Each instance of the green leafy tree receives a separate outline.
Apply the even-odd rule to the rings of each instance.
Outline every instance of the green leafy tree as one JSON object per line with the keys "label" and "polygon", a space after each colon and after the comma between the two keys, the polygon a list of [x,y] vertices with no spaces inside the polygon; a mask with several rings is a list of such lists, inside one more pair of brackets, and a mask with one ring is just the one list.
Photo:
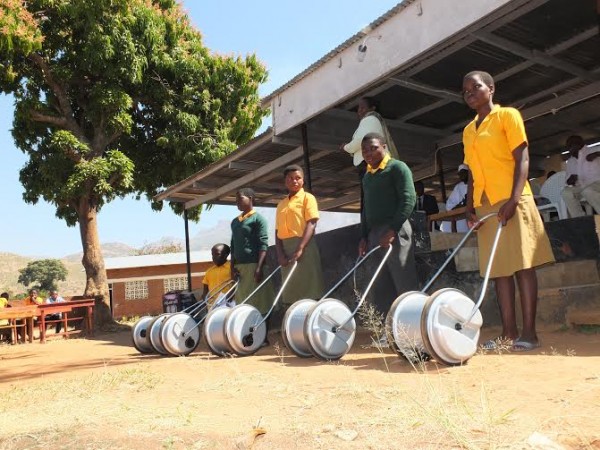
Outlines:
{"label": "green leafy tree", "polygon": [[29,262],[25,268],[19,270],[19,274],[18,282],[26,286],[30,285],[37,282],[36,287],[41,290],[46,291],[56,290],[58,281],[65,281],[68,272],[63,263],[57,259],[43,259]]}
{"label": "green leafy tree", "polygon": [[[20,175],[26,202],[34,204],[41,199],[56,205],[56,215],[71,225],[79,225],[83,251],[82,262],[86,272],[86,295],[98,295],[108,302],[106,275],[97,232],[97,214],[105,203],[132,193],[138,198],[147,197],[155,210],[163,206],[151,200],[160,191],[218,159],[252,137],[265,114],[259,104],[258,85],[266,80],[266,70],[253,54],[244,58],[212,54],[203,44],[200,33],[192,27],[176,0],[0,0],[0,90],[14,95],[15,107],[13,134],[16,144],[29,158]],[[99,321],[111,320],[107,308],[99,308]],[[190,213],[198,219],[198,209]]]}

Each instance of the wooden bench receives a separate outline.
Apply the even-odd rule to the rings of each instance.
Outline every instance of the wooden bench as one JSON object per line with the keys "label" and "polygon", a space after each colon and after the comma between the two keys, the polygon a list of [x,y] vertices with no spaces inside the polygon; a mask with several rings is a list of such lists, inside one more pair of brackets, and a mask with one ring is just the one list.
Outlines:
{"label": "wooden bench", "polygon": [[18,337],[18,331],[21,327],[23,330],[23,335],[27,334],[30,344],[33,340],[33,320],[38,314],[38,306],[33,305],[31,306],[14,306],[0,309],[0,320],[4,319],[8,321],[8,325],[4,325],[0,326],[1,329],[10,329],[11,331],[12,344],[16,344]]}
{"label": "wooden bench", "polygon": [[[39,320],[38,321],[40,336],[40,342],[45,344],[46,338],[46,329],[48,325],[55,325],[60,322],[63,326],[63,331],[52,336],[61,336],[68,338],[70,334],[77,333],[85,331],[87,335],[93,335],[93,309],[95,305],[95,298],[89,298],[73,297],[77,298],[58,303],[38,305],[37,307]],[[83,320],[83,326],[81,330],[69,331],[68,326],[70,322]],[[61,313],[61,318],[48,320],[47,316]],[[75,311],[83,309],[83,316],[77,315],[71,316]]]}
{"label": "wooden bench", "polygon": [[462,207],[448,211],[430,215],[427,217],[428,221],[428,227],[430,231],[433,231],[433,226],[434,222],[439,221],[451,221],[451,232],[457,232],[456,221],[466,218],[466,207]]}

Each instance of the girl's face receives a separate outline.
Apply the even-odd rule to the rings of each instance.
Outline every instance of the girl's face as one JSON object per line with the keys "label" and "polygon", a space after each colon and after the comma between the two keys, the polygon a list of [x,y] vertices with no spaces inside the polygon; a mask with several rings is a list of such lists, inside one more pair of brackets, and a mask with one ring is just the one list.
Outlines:
{"label": "girl's face", "polygon": [[236,196],[236,203],[238,210],[242,211],[243,212],[247,212],[251,210],[253,206],[251,198],[240,194],[238,193]]}
{"label": "girl's face", "polygon": [[489,86],[485,84],[479,75],[474,75],[463,80],[463,97],[468,106],[472,109],[476,110],[479,108],[490,104],[494,91],[494,86]]}
{"label": "girl's face", "polygon": [[298,192],[303,187],[304,183],[303,174],[299,171],[291,171],[293,172],[288,172],[285,178],[285,184],[287,189],[289,193],[294,194]]}

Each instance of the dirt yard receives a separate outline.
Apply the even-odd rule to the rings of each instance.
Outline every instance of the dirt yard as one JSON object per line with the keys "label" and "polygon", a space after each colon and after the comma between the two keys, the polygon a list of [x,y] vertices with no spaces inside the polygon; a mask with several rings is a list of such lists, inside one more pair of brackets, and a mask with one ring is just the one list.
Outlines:
{"label": "dirt yard", "polygon": [[[351,353],[335,363],[293,357],[279,342],[247,358],[218,358],[210,355],[203,345],[189,357],[142,356],[133,349],[128,332],[98,335],[92,339],[71,339],[13,346],[0,345],[0,449],[250,449],[314,449],[513,448],[519,449],[600,448],[600,335],[561,331],[540,333],[544,347],[528,353],[492,352],[477,354],[463,367],[446,368],[430,363],[416,369],[390,352],[366,347],[370,337],[360,334]],[[498,330],[486,330],[485,337],[492,337]]]}

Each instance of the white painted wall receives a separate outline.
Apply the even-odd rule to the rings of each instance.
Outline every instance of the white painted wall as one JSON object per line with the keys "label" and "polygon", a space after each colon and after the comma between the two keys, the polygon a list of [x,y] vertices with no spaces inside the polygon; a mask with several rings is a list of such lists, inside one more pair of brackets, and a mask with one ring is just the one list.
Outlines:
{"label": "white painted wall", "polygon": [[369,33],[370,38],[366,42],[368,49],[363,61],[359,63],[357,47],[364,41],[357,42],[324,64],[315,71],[273,98],[272,103],[274,134],[278,135],[302,123],[393,72],[408,61],[513,0],[421,0],[410,5]]}

